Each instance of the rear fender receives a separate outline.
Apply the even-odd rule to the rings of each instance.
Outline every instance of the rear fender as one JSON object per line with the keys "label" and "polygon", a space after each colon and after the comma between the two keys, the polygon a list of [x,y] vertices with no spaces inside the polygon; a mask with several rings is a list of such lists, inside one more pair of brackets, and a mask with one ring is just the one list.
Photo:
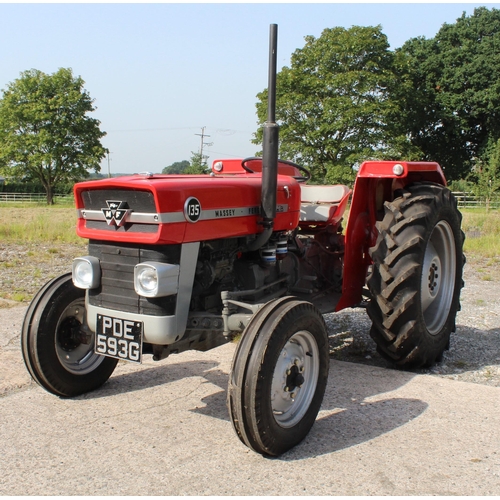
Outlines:
{"label": "rear fender", "polygon": [[446,186],[446,180],[439,164],[432,162],[371,161],[370,161],[362,163],[356,178],[345,236],[345,249],[342,296],[336,307],[336,311],[359,304],[362,300],[362,290],[365,284],[368,268],[372,262],[368,252],[369,248],[375,244],[378,234],[374,223],[383,218],[385,201],[393,201],[395,191],[415,182],[433,182]]}

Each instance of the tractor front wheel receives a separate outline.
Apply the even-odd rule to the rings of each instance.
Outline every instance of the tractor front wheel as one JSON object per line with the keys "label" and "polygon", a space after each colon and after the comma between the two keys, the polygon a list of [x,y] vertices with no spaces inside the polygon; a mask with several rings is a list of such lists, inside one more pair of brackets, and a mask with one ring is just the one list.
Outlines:
{"label": "tractor front wheel", "polygon": [[53,394],[66,397],[76,396],[96,389],[106,382],[113,372],[118,360],[94,354],[94,335],[85,328],[85,291],[75,287],[69,273],[49,281],[35,296],[26,313],[22,327],[21,344],[24,361],[28,370],[37,383]]}
{"label": "tractor front wheel", "polygon": [[229,413],[235,430],[241,441],[250,448],[263,455],[276,456],[285,452],[303,440],[310,430],[320,409],[326,386],[329,366],[327,333],[323,317],[312,304],[296,300],[292,297],[286,297],[268,303],[256,313],[246,328],[235,354],[229,382],[228,399]]}
{"label": "tractor front wheel", "polygon": [[379,353],[398,367],[413,368],[429,366],[440,359],[444,350],[449,346],[450,333],[455,331],[455,316],[460,307],[459,300],[460,291],[463,285],[462,274],[464,259],[462,252],[464,236],[461,230],[461,215],[457,208],[455,199],[449,190],[441,185],[423,183],[409,186],[394,201],[385,203],[385,218],[376,224],[379,233],[376,245],[369,251],[373,261],[372,272],[367,282],[372,298],[367,310],[372,322],[371,335],[377,344]]}

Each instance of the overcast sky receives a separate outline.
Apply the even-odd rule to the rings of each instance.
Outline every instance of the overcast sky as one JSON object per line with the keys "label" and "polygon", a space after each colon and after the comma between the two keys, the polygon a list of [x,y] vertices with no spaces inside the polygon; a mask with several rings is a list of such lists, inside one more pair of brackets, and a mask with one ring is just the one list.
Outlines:
{"label": "overcast sky", "polygon": [[[21,72],[33,68],[51,74],[61,67],[72,67],[74,75],[81,76],[97,108],[93,115],[101,121],[101,129],[108,133],[101,142],[110,150],[111,173],[157,172],[176,161],[189,160],[192,152],[199,152],[202,128],[206,126],[204,153],[208,154],[210,163],[217,158],[253,156],[259,148],[250,142],[257,125],[255,109],[256,95],[267,86],[269,24],[278,23],[278,68],[288,64],[293,50],[303,47],[306,34],[319,37],[324,28],[381,25],[393,49],[399,47],[409,38],[420,36],[432,38],[444,23],[454,23],[463,13],[472,14],[475,7],[500,8],[500,3],[413,3],[315,3],[254,3],[182,4],[164,3],[136,4],[119,3],[111,4],[18,4],[0,3],[0,90],[19,76]],[[108,162],[106,158],[102,163],[102,172],[107,174]]]}

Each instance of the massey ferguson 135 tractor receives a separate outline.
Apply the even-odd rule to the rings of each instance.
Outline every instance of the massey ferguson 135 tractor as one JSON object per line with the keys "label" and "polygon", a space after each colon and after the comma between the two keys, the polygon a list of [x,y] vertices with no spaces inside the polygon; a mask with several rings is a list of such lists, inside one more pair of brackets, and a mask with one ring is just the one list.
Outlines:
{"label": "massey ferguson 135 tractor", "polygon": [[154,361],[190,349],[205,351],[241,336],[234,355],[227,395],[229,414],[236,433],[244,444],[263,455],[279,455],[299,443],[311,429],[322,403],[329,369],[329,345],[323,314],[361,305],[365,306],[373,324],[370,331],[381,355],[398,367],[411,368],[432,365],[447,348],[459,305],[463,266],[461,216],[437,162],[368,161],[361,165],[355,182],[345,232],[341,223],[352,190],[342,185],[309,185],[310,171],[298,164],[278,159],[278,126],[275,122],[277,26],[271,24],[268,119],[264,127],[263,158],[214,160],[211,175],[172,175],[142,174],[75,184],[78,235],[89,240],[88,255],[74,260],[72,272],[51,280],[37,294],[28,308],[22,329],[22,352],[29,372],[42,387],[58,396],[71,397],[96,389],[108,380],[119,360],[140,363],[144,355],[152,354]]}

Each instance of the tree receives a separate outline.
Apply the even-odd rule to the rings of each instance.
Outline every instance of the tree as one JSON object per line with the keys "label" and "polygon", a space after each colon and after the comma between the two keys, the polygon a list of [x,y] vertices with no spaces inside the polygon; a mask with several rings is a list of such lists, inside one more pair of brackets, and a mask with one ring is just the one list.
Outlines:
{"label": "tree", "polygon": [[185,160],[178,162],[174,162],[174,163],[166,167],[162,170],[162,174],[179,174],[184,173],[186,169],[190,168],[190,162],[186,160]]}
{"label": "tree", "polygon": [[88,169],[100,171],[99,163],[104,158],[106,150],[99,141],[106,134],[100,130],[98,120],[88,117],[87,113],[94,111],[93,102],[87,91],[83,89],[84,82],[81,77],[73,77],[71,69],[61,68],[50,76],[36,69],[23,72],[20,77],[8,85],[0,102],[0,166],[3,172],[16,177],[28,180],[39,180],[46,190],[47,204],[53,204],[54,189],[61,182],[76,181],[89,175]]}
{"label": "tree", "polygon": [[[388,124],[390,114],[396,112],[391,93],[396,84],[393,68],[393,55],[389,50],[387,38],[381,31],[381,27],[364,27],[354,26],[349,29],[339,28],[325,29],[319,38],[307,35],[305,46],[292,54],[290,67],[284,67],[277,75],[276,115],[280,130],[280,157],[295,161],[311,169],[315,182],[352,182],[356,174],[352,167],[366,159],[383,159],[400,151],[407,141],[404,136],[396,136]],[[266,120],[267,100],[268,94],[266,89],[257,95],[257,114],[261,124]],[[258,129],[253,141],[256,145],[262,141],[262,129]]]}
{"label": "tree", "polygon": [[184,160],[180,162],[175,162],[169,166],[164,168],[162,171],[163,174],[208,174],[206,163],[202,159],[201,153],[192,152],[191,161]]}
{"label": "tree", "polygon": [[476,164],[470,176],[474,183],[474,189],[477,195],[486,200],[486,209],[489,210],[490,202],[496,192],[500,191],[500,138],[496,141],[490,141],[486,149],[485,158]]}
{"label": "tree", "polygon": [[191,156],[190,166],[182,173],[189,174],[208,174],[207,166],[202,157],[201,153],[192,152],[192,158]]}
{"label": "tree", "polygon": [[[439,161],[444,168],[449,180],[465,177],[484,154],[489,143],[500,136],[500,10],[479,7],[470,18],[464,14],[453,24],[444,24],[433,39],[417,38],[411,39],[397,52],[404,57],[399,80],[406,82],[400,93],[402,112],[399,116],[401,129],[407,131],[410,142],[424,153],[424,159]],[[414,90],[408,93],[408,82]]]}

